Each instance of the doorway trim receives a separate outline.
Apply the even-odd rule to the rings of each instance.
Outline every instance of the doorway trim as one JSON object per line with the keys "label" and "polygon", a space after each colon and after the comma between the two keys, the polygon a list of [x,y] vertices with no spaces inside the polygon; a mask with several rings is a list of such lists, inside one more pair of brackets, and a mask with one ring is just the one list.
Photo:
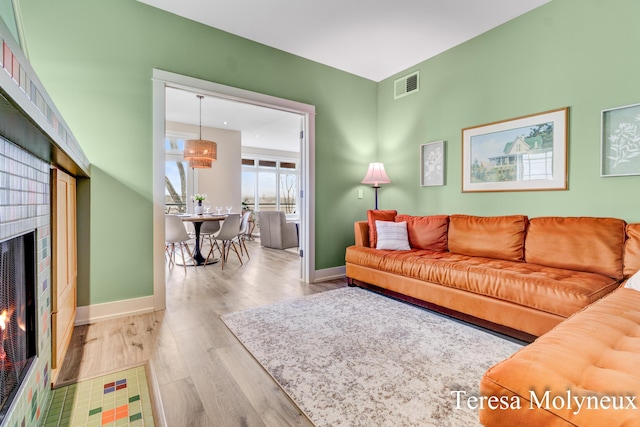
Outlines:
{"label": "doorway trim", "polygon": [[164,143],[165,135],[165,87],[171,87],[200,92],[208,95],[299,114],[303,117],[303,142],[301,146],[301,154],[302,172],[300,176],[300,196],[302,211],[301,219],[304,228],[301,234],[300,248],[303,250],[301,279],[306,283],[313,283],[315,279],[315,152],[315,106],[220,84],[158,69],[153,69],[153,86],[152,97],[153,115],[152,119],[153,133],[153,266],[154,288],[154,310],[163,310],[166,306],[166,284],[164,252],[164,175],[165,153]]}

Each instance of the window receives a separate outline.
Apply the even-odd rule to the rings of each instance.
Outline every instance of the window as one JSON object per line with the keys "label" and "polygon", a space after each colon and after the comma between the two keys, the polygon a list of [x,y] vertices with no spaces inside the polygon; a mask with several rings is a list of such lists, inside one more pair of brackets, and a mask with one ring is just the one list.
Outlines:
{"label": "window", "polygon": [[276,173],[262,170],[258,170],[258,177],[257,187],[258,191],[258,206],[260,211],[269,211],[278,210],[277,203]]}
{"label": "window", "polygon": [[256,211],[282,211],[288,214],[295,214],[299,213],[298,205],[299,177],[298,163],[289,159],[258,158],[242,158],[242,193],[243,205]]}
{"label": "window", "polygon": [[279,175],[280,181],[279,190],[279,202],[280,210],[284,211],[287,214],[292,214],[297,213],[297,204],[298,182],[298,175],[291,173],[282,173]]}
{"label": "window", "polygon": [[194,178],[195,171],[188,169],[187,162],[183,160],[184,140],[174,137],[167,137],[165,141],[166,158],[165,163],[165,213],[172,214],[178,214],[187,212],[187,206],[188,194],[193,194]]}

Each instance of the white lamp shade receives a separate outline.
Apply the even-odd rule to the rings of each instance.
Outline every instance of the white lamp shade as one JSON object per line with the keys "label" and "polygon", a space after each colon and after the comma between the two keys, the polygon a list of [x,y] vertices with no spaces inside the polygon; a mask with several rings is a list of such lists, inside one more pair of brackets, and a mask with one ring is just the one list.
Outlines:
{"label": "white lamp shade", "polygon": [[361,182],[363,184],[371,184],[375,187],[379,187],[379,184],[387,184],[391,182],[385,171],[383,163],[379,162],[374,163],[370,163],[366,176],[364,178]]}

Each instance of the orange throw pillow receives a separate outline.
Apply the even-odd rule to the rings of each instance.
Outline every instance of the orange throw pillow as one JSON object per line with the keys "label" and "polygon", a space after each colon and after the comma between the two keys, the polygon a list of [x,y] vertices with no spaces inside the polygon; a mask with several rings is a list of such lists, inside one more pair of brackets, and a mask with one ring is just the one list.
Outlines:
{"label": "orange throw pillow", "polygon": [[393,222],[397,214],[397,210],[368,210],[367,214],[369,229],[369,243],[370,247],[375,248],[377,244],[377,234],[375,222],[376,220],[383,221],[389,221]]}
{"label": "orange throw pillow", "polygon": [[414,216],[408,215],[396,215],[395,222],[407,221],[407,226],[409,241],[411,248],[441,252],[445,252],[448,250],[447,243],[447,236],[449,220],[449,215]]}

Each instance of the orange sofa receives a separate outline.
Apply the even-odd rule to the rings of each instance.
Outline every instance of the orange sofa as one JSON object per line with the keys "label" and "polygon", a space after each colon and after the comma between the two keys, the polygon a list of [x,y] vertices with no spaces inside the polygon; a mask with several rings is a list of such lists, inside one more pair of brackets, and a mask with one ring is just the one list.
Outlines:
{"label": "orange sofa", "polygon": [[486,399],[479,409],[480,422],[487,427],[518,426],[542,426],[546,427],[595,426],[640,426],[640,292],[632,289],[620,288],[559,325],[551,331],[486,372],[480,383],[480,393]]}
{"label": "orange sofa", "polygon": [[[376,288],[416,303],[490,326],[505,327],[516,336],[523,333],[537,339],[504,361],[489,369],[480,381],[479,421],[486,427],[519,426],[640,426],[640,291],[621,286],[640,269],[640,224],[627,224],[620,219],[547,217],[530,219],[522,216],[492,217],[475,217],[463,215],[423,217],[398,216],[392,210],[369,214],[369,220],[355,223],[356,244],[346,249],[347,273],[350,284]],[[376,219],[406,221],[411,249],[402,251],[379,250],[374,248],[377,237],[372,227]],[[446,251],[441,244],[446,236]]]}
{"label": "orange sofa", "polygon": [[[369,220],[355,223],[355,245],[346,249],[346,274],[350,284],[377,289],[396,297],[506,333],[529,342],[547,332],[570,316],[616,289],[625,277],[624,256],[627,224],[622,219],[582,217],[549,217],[529,218],[523,215],[484,217],[462,215],[415,217],[398,214],[394,211],[369,211]],[[406,221],[411,249],[396,251],[376,249],[375,221],[381,219],[388,221]]]}
{"label": "orange sofa", "polygon": [[[489,369],[481,380],[480,391],[486,402],[480,410],[480,420],[486,427],[519,425],[563,427],[578,426],[640,426],[640,290],[622,287],[577,313],[506,360]],[[636,274],[640,268],[640,224],[628,224],[624,255],[625,277]],[[490,399],[508,404],[488,404]]]}

